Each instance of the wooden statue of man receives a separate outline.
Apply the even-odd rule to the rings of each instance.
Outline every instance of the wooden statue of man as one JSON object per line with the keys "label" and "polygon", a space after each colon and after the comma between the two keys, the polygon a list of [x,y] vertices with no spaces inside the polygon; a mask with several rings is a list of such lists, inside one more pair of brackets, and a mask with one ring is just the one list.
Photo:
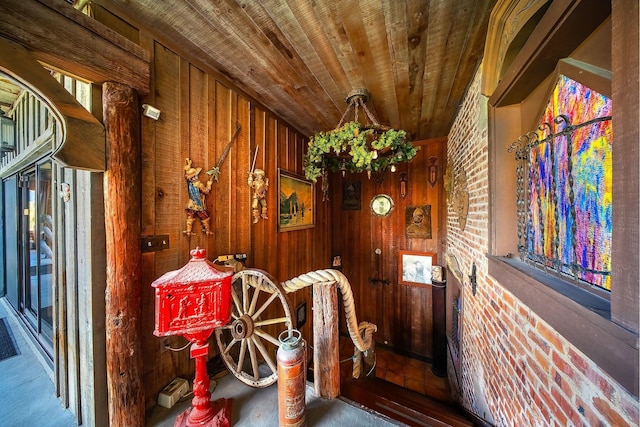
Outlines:
{"label": "wooden statue of man", "polygon": [[210,229],[210,217],[205,202],[205,196],[210,193],[212,185],[213,175],[210,175],[208,180],[204,183],[198,178],[202,168],[193,168],[191,160],[187,158],[184,168],[188,188],[189,200],[185,210],[187,214],[186,229],[183,233],[191,237],[196,234],[192,232],[193,224],[196,218],[200,220],[203,232],[208,235],[214,234]]}
{"label": "wooden statue of man", "polygon": [[249,172],[248,181],[248,185],[253,189],[252,208],[253,222],[254,224],[258,222],[259,218],[268,219],[267,212],[267,202],[266,198],[269,181],[266,177],[264,171],[260,169],[256,169],[252,172]]}

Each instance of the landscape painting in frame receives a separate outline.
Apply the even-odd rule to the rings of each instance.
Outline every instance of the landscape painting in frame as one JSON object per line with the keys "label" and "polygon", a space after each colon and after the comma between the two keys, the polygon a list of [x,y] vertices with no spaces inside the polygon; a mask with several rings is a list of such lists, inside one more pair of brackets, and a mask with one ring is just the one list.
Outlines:
{"label": "landscape painting in frame", "polygon": [[300,176],[279,169],[278,178],[278,189],[279,193],[278,206],[278,231],[287,231],[303,229],[314,227],[315,223],[315,207],[314,196],[315,198],[314,184]]}
{"label": "landscape painting in frame", "polygon": [[398,282],[401,284],[419,286],[427,286],[432,284],[432,268],[436,261],[436,254],[432,252],[402,251],[399,251],[399,259],[398,268],[399,272]]}

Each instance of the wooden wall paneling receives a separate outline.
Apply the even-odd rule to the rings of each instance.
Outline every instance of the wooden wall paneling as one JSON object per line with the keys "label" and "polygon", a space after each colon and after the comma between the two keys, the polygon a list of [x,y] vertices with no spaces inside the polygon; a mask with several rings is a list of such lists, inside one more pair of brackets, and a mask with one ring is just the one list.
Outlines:
{"label": "wooden wall paneling", "polygon": [[[266,229],[270,224],[274,224],[274,220],[276,216],[276,208],[273,195],[277,190],[277,183],[275,175],[272,170],[266,170],[266,175],[269,179],[269,188],[267,194],[267,201],[269,220],[265,221],[260,221],[256,224],[252,224],[251,207],[253,192],[250,188],[248,193],[249,204],[244,211],[239,212],[238,218],[244,227],[249,227],[250,233],[252,237],[250,247],[247,254],[247,266],[253,266],[267,271],[268,255],[271,251],[271,245],[276,242],[266,242]],[[255,136],[253,144],[250,145],[248,164],[244,169],[238,179],[238,186],[245,185],[248,189],[247,180],[247,174],[250,170],[253,162],[254,156],[256,157],[256,167],[259,163],[263,168],[265,164],[265,159],[270,150],[267,144],[268,138],[268,115],[263,109],[256,107],[254,116],[253,131]]]}
{"label": "wooden wall paneling", "polygon": [[[295,239],[294,232],[290,231],[286,232],[279,232],[277,226],[280,220],[276,215],[276,236],[278,243],[277,257],[278,261],[276,270],[273,273],[278,281],[288,280],[289,266],[295,265],[296,249],[294,245]],[[285,171],[292,172],[290,163],[291,159],[287,139],[286,127],[280,121],[276,120],[276,138],[275,142],[277,149],[276,157],[277,159],[277,167],[274,171],[277,178],[278,168]],[[276,178],[276,197],[274,207],[279,203],[279,189]],[[294,298],[293,294],[290,295]]]}
{"label": "wooden wall paneling", "polygon": [[78,233],[78,280],[82,286],[78,286],[78,304],[83,309],[78,310],[79,337],[80,385],[81,420],[83,424],[99,427],[108,427],[108,415],[107,411],[108,399],[106,385],[105,302],[106,266],[105,261],[105,229],[103,195],[103,174],[77,170],[77,186],[85,191],[77,191],[78,201],[77,205]]}
{"label": "wooden wall paneling", "polygon": [[[153,335],[155,324],[155,291],[150,285],[156,278],[156,252],[141,253],[141,299],[142,303],[141,312],[141,333],[143,357],[143,363],[142,372],[144,388],[148,391],[145,395],[145,406],[149,406],[155,402],[155,395],[161,388],[164,381],[164,376],[156,372],[166,351],[162,346],[164,341]],[[157,177],[155,172],[156,162],[156,132],[159,126],[158,122],[142,116],[141,121],[141,236],[156,236],[156,219]],[[148,33],[142,33],[140,37],[141,46],[150,53],[152,65],[150,87],[156,87],[155,43]],[[142,102],[157,107],[155,93],[153,89],[148,95],[142,98]],[[177,244],[170,239],[169,246]]]}
{"label": "wooden wall paneling", "polygon": [[[54,313],[54,374],[55,378],[54,385],[57,394],[60,398],[63,407],[68,407],[68,360],[67,311],[67,275],[65,275],[67,250],[66,243],[67,230],[66,215],[66,203],[57,203],[56,208],[55,222],[56,250],[56,258],[55,263],[56,271],[54,291],[54,298],[56,309]],[[65,182],[65,169],[54,162],[54,182],[61,183]]]}
{"label": "wooden wall paneling", "polygon": [[[231,229],[235,234],[230,251],[236,253],[248,253],[251,248],[252,229],[251,224],[251,190],[247,184],[247,173],[251,166],[252,157],[251,142],[254,137],[252,124],[255,119],[251,102],[245,98],[239,96],[237,102],[237,115],[238,123],[241,127],[236,139],[231,148],[228,158],[223,165],[229,173],[230,179],[225,189],[231,196],[232,200],[233,214],[230,218]],[[232,136],[235,132],[236,124],[232,122]]]}
{"label": "wooden wall paneling", "polygon": [[[214,234],[210,240],[214,243],[212,256],[233,252],[231,227],[235,227],[233,223],[234,215],[232,208],[232,196],[230,192],[225,190],[231,184],[231,177],[229,173],[221,173],[219,181],[213,185],[212,196],[208,201],[213,219],[212,220]],[[216,113],[215,137],[212,141],[212,150],[210,158],[211,166],[215,165],[235,130],[237,114],[236,109],[237,96],[230,88],[216,81],[215,109]]]}
{"label": "wooden wall paneling", "polygon": [[[442,141],[418,142],[423,146],[416,158],[408,164],[401,165],[396,173],[385,172],[383,183],[379,186],[365,174],[349,175],[342,179],[339,174],[333,174],[331,188],[333,226],[331,232],[333,243],[331,252],[343,256],[343,270],[353,287],[358,320],[368,320],[378,325],[377,342],[387,343],[400,351],[423,357],[430,357],[432,350],[431,327],[431,289],[398,284],[398,250],[438,251],[440,247],[440,230],[442,202],[441,178],[434,188],[427,183],[428,174],[427,167],[429,157],[438,156],[441,166]],[[405,215],[407,206],[432,205],[432,239],[408,239],[405,234]],[[361,180],[361,211],[342,211],[342,182]],[[395,208],[388,217],[376,217],[370,211],[369,204],[373,196],[382,193],[389,194],[394,200]],[[375,248],[382,249],[381,276],[391,282],[388,286],[371,284],[369,278],[375,277],[376,261]],[[408,197],[401,199],[399,187],[399,171],[407,171],[409,181]],[[346,328],[341,323],[341,332],[345,334]]]}
{"label": "wooden wall paneling", "polygon": [[[66,249],[65,272],[67,283],[66,296],[66,323],[67,329],[66,333],[67,339],[66,351],[67,371],[67,384],[68,406],[75,415],[79,415],[79,393],[80,387],[79,378],[78,318],[78,302],[77,254],[77,197],[71,197],[70,201],[65,204],[65,217],[66,225],[65,243]],[[64,181],[71,185],[72,196],[78,192],[76,177],[76,172],[70,169],[65,169]]]}
{"label": "wooden wall paneling", "polygon": [[278,134],[278,122],[270,113],[266,113],[266,137],[264,146],[261,146],[258,155],[255,168],[261,167],[269,179],[269,187],[267,195],[267,202],[269,219],[266,221],[261,221],[251,226],[254,231],[256,226],[262,227],[263,233],[263,240],[259,241],[254,237],[255,242],[254,251],[263,253],[265,260],[263,267],[258,266],[273,275],[276,280],[280,281],[284,280],[279,277],[279,262],[280,258],[279,249],[281,243],[280,234],[277,230],[278,217],[277,216],[277,209],[279,197],[278,188],[278,168],[280,164],[279,159],[281,148],[277,142]]}
{"label": "wooden wall paneling", "polygon": [[155,124],[155,157],[153,173],[156,181],[155,196],[155,234],[169,234],[170,248],[156,253],[155,277],[159,277],[168,271],[175,270],[181,266],[180,261],[186,261],[186,256],[180,254],[188,249],[188,238],[181,233],[185,228],[185,215],[184,210],[187,200],[183,199],[186,189],[183,166],[188,155],[188,129],[183,129],[181,111],[188,106],[181,96],[189,82],[182,82],[185,77],[181,70],[181,61],[178,55],[156,42],[154,46],[155,106],[162,111],[160,118]]}
{"label": "wooden wall paneling", "polygon": [[[207,99],[208,95],[206,74],[182,58],[181,63],[181,73],[186,71],[188,78],[182,78],[181,82],[187,81],[181,96],[181,101],[186,102],[186,107],[181,109],[181,129],[187,129],[187,137],[182,139],[183,144],[188,141],[188,148],[187,157],[191,159],[193,167],[202,168],[199,178],[205,184],[209,176],[205,173],[209,168],[209,159],[214,155],[209,156],[208,131],[208,116]],[[188,237],[188,247],[180,267],[190,259],[189,251],[198,247],[207,249],[207,255],[211,257],[210,236],[203,233],[202,222],[197,219],[193,224],[193,230],[194,236]],[[215,229],[214,218],[215,213],[211,208],[215,196],[213,186],[211,193],[205,197],[205,203],[211,216],[211,230]],[[186,206],[188,199],[187,188],[183,170],[182,187],[184,190],[182,203]],[[213,137],[211,142],[216,141]]]}
{"label": "wooden wall paneling", "polygon": [[[143,282],[143,286],[151,288],[151,292],[142,294],[147,298],[144,305],[151,307],[147,313],[151,318],[147,320],[151,325],[155,315],[155,294],[151,286],[151,282],[165,273],[180,267],[181,257],[186,258],[182,253],[187,250],[189,240],[181,233],[185,228],[185,218],[184,207],[187,201],[183,199],[185,183],[183,168],[187,154],[188,141],[182,138],[184,133],[181,129],[180,112],[182,103],[180,95],[185,86],[181,81],[181,60],[176,54],[155,41],[153,48],[153,73],[155,85],[153,90],[154,106],[161,111],[160,119],[152,124],[154,130],[152,147],[146,147],[147,140],[143,137],[143,157],[149,149],[149,155],[153,157],[151,163],[143,162],[143,187],[148,174],[151,178],[150,182],[155,182],[152,190],[153,200],[146,214],[147,207],[143,205],[143,222],[146,215],[152,215],[154,235],[169,234],[169,249],[154,253],[153,258],[154,266],[149,276],[150,282]],[[147,391],[147,404],[151,404],[151,399],[178,374],[180,368],[188,358],[178,353],[162,350],[162,341],[154,336],[149,336],[148,351],[145,355],[143,380]],[[177,348],[184,342],[179,338],[170,338],[169,344]],[[143,122],[148,123],[151,119],[143,117]],[[149,255],[143,255],[143,266],[146,259]],[[147,354],[153,354],[155,358],[149,359]],[[143,201],[146,194],[143,190]]]}

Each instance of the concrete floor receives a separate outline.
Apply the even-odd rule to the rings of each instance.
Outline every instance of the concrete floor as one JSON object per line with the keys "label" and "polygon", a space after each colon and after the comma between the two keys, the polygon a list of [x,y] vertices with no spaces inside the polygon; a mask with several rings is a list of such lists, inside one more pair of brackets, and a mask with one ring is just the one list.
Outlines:
{"label": "concrete floor", "polygon": [[[0,317],[5,317],[8,321],[18,346],[19,354],[0,361],[0,427],[22,427],[26,426],[49,427],[69,427],[78,426],[75,416],[61,405],[61,401],[55,396],[50,369],[45,368],[46,362],[27,333],[20,327],[12,309],[4,298],[0,298]],[[215,381],[215,388],[212,393],[212,399],[228,398],[232,399],[232,425],[239,427],[265,427],[278,425],[277,392],[277,384],[261,389],[252,388],[242,383],[230,373]],[[377,427],[405,425],[343,399],[326,400],[315,397],[312,384],[307,384],[306,405],[307,426],[340,427],[358,426],[363,427]],[[191,405],[190,398],[185,398],[170,409],[155,405],[147,414],[147,427],[172,427],[177,416]]]}
{"label": "concrete floor", "polygon": [[[230,374],[215,381],[217,384],[212,393],[212,400],[223,398],[233,398],[231,425],[239,427],[255,427],[278,426],[278,407],[277,384],[261,389],[255,389],[244,384]],[[312,383],[308,383],[306,394],[306,417],[308,426],[343,427],[357,426],[361,427],[394,426],[405,425],[400,423],[341,399],[326,400],[315,397]],[[181,412],[190,407],[190,398],[181,401],[169,410],[156,405],[147,419],[147,427],[172,427],[175,419]]]}
{"label": "concrete floor", "polygon": [[19,354],[0,361],[0,427],[22,427],[27,426],[50,427],[68,427],[77,426],[76,418],[71,412],[62,407],[60,400],[54,394],[54,388],[50,372],[42,363],[46,363],[28,335],[18,324],[14,313],[5,298],[0,298],[0,317],[6,318],[13,334]]}

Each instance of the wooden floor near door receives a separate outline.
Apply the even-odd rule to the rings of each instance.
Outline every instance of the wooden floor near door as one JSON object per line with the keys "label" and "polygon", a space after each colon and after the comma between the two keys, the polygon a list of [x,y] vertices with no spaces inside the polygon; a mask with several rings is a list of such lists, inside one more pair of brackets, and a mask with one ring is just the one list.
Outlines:
{"label": "wooden floor near door", "polygon": [[398,354],[383,348],[376,348],[376,364],[371,375],[358,379],[352,379],[352,366],[353,344],[349,339],[343,337],[340,344],[341,368],[341,395],[346,398],[411,426],[474,426],[461,411],[455,407],[447,378],[440,378],[433,374],[429,363]]}

